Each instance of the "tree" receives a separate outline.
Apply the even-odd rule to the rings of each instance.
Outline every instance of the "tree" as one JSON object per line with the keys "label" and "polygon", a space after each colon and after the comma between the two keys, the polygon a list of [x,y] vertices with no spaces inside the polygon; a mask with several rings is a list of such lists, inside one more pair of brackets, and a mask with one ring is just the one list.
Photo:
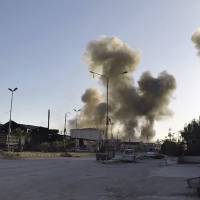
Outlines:
{"label": "tree", "polygon": [[185,125],[184,129],[180,132],[181,134],[181,135],[186,142],[187,144],[187,154],[194,155],[200,155],[200,118],[197,120],[193,119],[190,123]]}
{"label": "tree", "polygon": [[178,156],[180,153],[179,148],[179,144],[174,141],[172,141],[168,139],[166,139],[161,146],[161,151],[162,153],[167,155],[170,156]]}
{"label": "tree", "polygon": [[172,131],[170,127],[168,134],[167,138],[166,136],[161,146],[161,151],[162,153],[167,155],[170,156],[177,156],[181,154],[180,144],[176,142],[178,141],[176,140],[175,136],[175,133],[172,133]]}

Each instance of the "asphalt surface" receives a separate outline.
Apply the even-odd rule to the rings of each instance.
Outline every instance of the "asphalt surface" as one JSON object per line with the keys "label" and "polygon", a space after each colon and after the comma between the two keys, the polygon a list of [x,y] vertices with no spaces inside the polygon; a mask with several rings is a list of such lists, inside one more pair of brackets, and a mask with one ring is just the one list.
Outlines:
{"label": "asphalt surface", "polygon": [[186,181],[186,177],[173,175],[169,177],[168,168],[172,171],[174,168],[166,167],[163,160],[144,160],[137,163],[114,163],[104,164],[96,162],[94,158],[59,158],[57,159],[23,160],[0,160],[0,199],[5,200],[80,200],[132,200],[155,200],[159,199],[188,200],[193,200],[197,199],[195,191],[187,188]]}

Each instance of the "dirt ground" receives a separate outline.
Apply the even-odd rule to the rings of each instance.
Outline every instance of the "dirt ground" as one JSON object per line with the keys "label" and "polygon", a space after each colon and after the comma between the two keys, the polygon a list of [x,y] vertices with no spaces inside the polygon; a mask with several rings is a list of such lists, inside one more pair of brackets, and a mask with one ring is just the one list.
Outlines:
{"label": "dirt ground", "polygon": [[70,200],[134,200],[186,200],[193,200],[197,199],[196,192],[188,188],[185,180],[190,177],[200,176],[200,165],[179,165],[173,164],[166,167],[164,160],[142,160],[137,163],[114,163],[104,164],[96,162],[94,158],[88,158],[64,158],[29,160],[0,160],[0,197],[4,200],[59,200],[63,199]]}

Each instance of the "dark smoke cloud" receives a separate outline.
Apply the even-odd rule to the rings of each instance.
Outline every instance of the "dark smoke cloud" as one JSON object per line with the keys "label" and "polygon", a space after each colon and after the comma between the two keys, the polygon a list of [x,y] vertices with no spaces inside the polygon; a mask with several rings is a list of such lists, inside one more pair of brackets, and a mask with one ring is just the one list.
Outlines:
{"label": "dark smoke cloud", "polygon": [[102,125],[105,117],[106,109],[106,105],[103,101],[102,103],[102,99],[101,95],[98,90],[89,88],[91,89],[87,89],[85,92],[82,96],[82,101],[84,104],[82,111],[79,117],[80,119],[79,126],[83,128],[92,127],[98,128],[102,128]]}
{"label": "dark smoke cloud", "polygon": [[167,107],[168,103],[169,105],[171,95],[173,91],[176,87],[176,83],[175,78],[171,75],[170,75],[165,71],[164,71],[159,74],[157,78],[152,77],[151,73],[149,72],[144,72],[138,82],[139,88],[140,93],[141,91],[140,100],[140,104],[139,109],[142,114],[150,119],[152,118],[154,119],[158,119],[164,115],[167,115],[171,113]]}
{"label": "dark smoke cloud", "polygon": [[198,55],[200,55],[200,29],[199,27],[195,33],[194,31],[194,34],[192,36],[192,40],[194,43],[198,51]]}
{"label": "dark smoke cloud", "polygon": [[146,120],[146,121],[141,128],[141,139],[148,141],[153,137],[154,137],[155,133],[155,131],[153,127],[154,127],[154,121],[150,121]]}
{"label": "dark smoke cloud", "polygon": [[[103,74],[109,78],[109,118],[116,124],[120,124],[123,129],[122,136],[134,139],[139,132],[141,139],[151,139],[155,134],[154,125],[155,121],[160,119],[165,116],[171,114],[171,112],[168,107],[173,90],[176,88],[176,82],[174,77],[165,71],[160,73],[157,78],[153,77],[150,72],[144,72],[139,80],[137,85],[134,84],[133,75],[132,75],[138,65],[140,60],[140,56],[139,52],[132,49],[125,43],[116,37],[104,37],[97,40],[91,41],[88,45],[84,56],[90,70]],[[82,97],[82,100],[84,104],[80,122],[82,127],[105,127],[105,116],[106,112],[105,93],[101,96],[95,89],[88,89]],[[99,77],[105,87],[106,80],[105,77]],[[127,74],[119,75],[119,74],[125,71],[129,71]]]}
{"label": "dark smoke cloud", "polygon": [[139,52],[135,51],[134,51],[130,48],[129,48],[127,44],[122,42],[121,40],[116,37],[104,37],[99,40],[95,40],[90,42],[85,53],[86,62],[88,63],[90,70],[100,71],[102,74],[106,74],[108,76],[112,76],[125,70],[129,71],[130,73],[134,71],[138,64],[140,60],[140,56]]}

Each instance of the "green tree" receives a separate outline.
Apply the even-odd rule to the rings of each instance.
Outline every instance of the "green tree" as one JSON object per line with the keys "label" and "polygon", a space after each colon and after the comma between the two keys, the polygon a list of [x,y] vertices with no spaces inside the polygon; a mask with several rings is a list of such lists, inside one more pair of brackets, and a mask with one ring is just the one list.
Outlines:
{"label": "green tree", "polygon": [[197,120],[192,120],[189,124],[185,125],[184,129],[180,132],[183,139],[186,141],[187,145],[187,153],[191,155],[200,155],[200,118]]}
{"label": "green tree", "polygon": [[171,156],[178,156],[180,153],[179,148],[179,144],[174,141],[169,140],[171,139],[166,139],[161,146],[161,152],[166,155]]}

